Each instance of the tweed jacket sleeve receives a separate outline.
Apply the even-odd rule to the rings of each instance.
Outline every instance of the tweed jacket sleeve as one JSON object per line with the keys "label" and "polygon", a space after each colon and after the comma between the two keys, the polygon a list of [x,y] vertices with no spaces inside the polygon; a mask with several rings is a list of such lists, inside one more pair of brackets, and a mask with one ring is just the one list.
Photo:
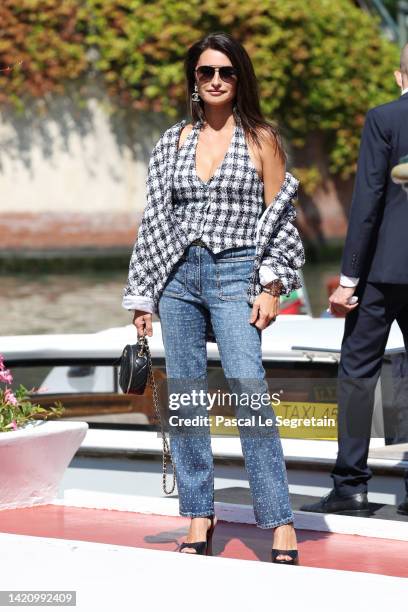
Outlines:
{"label": "tweed jacket sleeve", "polygon": [[146,181],[146,204],[129,264],[129,272],[127,282],[123,292],[123,306],[130,304],[139,296],[143,296],[153,304],[153,311],[157,313],[157,305],[160,292],[171,270],[186,246],[188,241],[182,230],[177,224],[172,214],[171,193],[171,180],[177,147],[178,133],[187,121],[183,120],[165,131],[154,147],[149,162]]}
{"label": "tweed jacket sleeve", "polygon": [[160,186],[160,176],[157,170],[155,151],[157,150],[159,143],[157,143],[154,148],[149,162],[146,183],[146,204],[138,231],[137,236],[130,259],[129,268],[129,272],[126,286],[123,292],[123,303],[131,305],[129,298],[132,296],[143,296],[144,298],[153,300],[154,293],[153,288],[153,279],[149,276],[151,271],[148,271],[146,265],[147,261],[146,258],[148,242],[147,227],[149,224],[148,220],[151,215],[154,208],[153,187],[155,185]]}
{"label": "tweed jacket sleeve", "polygon": [[293,175],[287,172],[280,190],[272,202],[266,209],[258,222],[257,233],[257,245],[259,265],[267,265],[282,282],[283,287],[281,293],[287,295],[293,290],[301,287],[300,275],[296,272],[305,264],[304,248],[297,229],[292,222],[296,216],[296,210],[293,204],[296,197],[299,182]]}

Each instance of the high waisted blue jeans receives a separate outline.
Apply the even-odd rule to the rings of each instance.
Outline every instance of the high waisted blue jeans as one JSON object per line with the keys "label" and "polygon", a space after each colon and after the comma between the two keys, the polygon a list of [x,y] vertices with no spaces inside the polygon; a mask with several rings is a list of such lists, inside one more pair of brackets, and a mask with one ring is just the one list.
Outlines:
{"label": "high waisted blue jeans", "polygon": [[[210,317],[218,348],[224,373],[231,390],[243,393],[268,393],[268,387],[262,362],[261,331],[249,322],[252,309],[245,296],[253,266],[255,247],[233,247],[216,254],[204,246],[190,244],[171,272],[161,295],[158,308],[164,346],[168,387],[169,392],[187,391],[187,398],[192,398],[191,389],[207,391],[206,326]],[[238,425],[242,450],[251,492],[256,523],[259,528],[271,528],[292,522],[294,517],[290,505],[286,470],[280,437],[274,421],[275,416],[270,401],[257,410],[242,406],[239,400],[234,408],[236,417],[255,415],[257,419],[268,418],[273,426],[259,428]],[[214,513],[214,471],[210,427],[203,425],[194,429],[186,427],[169,428],[169,438],[179,496],[179,515],[192,517],[207,516]],[[199,403],[187,401],[177,408],[177,417],[206,416],[210,414],[206,401]]]}

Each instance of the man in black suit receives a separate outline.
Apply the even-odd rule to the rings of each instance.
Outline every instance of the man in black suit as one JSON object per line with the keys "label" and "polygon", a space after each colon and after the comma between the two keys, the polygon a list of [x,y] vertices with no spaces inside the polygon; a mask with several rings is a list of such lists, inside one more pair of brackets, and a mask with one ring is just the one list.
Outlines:
{"label": "man in black suit", "polygon": [[[401,90],[399,99],[370,109],[367,114],[362,134],[356,177],[341,268],[340,285],[329,298],[330,310],[333,314],[346,316],[338,377],[338,456],[331,474],[335,485],[331,492],[316,503],[302,506],[301,510],[316,512],[341,513],[368,516],[367,483],[372,475],[367,463],[375,390],[391,325],[396,319],[403,335],[405,348],[408,353],[408,201],[406,192],[392,180],[391,171],[408,151],[408,44],[401,51],[400,70],[394,73],[396,81]],[[398,508],[399,513],[408,514],[408,495]]]}

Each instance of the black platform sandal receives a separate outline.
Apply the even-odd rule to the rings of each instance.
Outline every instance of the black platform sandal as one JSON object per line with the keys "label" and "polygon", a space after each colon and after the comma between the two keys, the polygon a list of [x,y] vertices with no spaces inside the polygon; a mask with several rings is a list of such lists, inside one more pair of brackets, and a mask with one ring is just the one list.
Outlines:
{"label": "black platform sandal", "polygon": [[[275,563],[294,565],[298,565],[299,561],[298,550],[288,550],[272,549],[271,554],[272,562]],[[283,559],[278,559],[276,558],[281,555],[285,555],[291,557],[291,560]]]}
{"label": "black platform sandal", "polygon": [[207,537],[206,541],[192,542],[182,542],[179,547],[178,552],[181,552],[183,548],[192,548],[196,550],[196,553],[183,553],[186,554],[193,554],[205,555],[212,556],[212,539],[215,527],[214,520],[215,514],[210,516],[206,517],[211,519],[210,527],[207,528]]}

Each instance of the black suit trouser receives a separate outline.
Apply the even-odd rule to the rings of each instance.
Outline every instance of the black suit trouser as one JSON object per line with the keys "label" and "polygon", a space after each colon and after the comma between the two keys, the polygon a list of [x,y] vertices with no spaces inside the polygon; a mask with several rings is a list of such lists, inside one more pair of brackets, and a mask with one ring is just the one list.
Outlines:
{"label": "black suit trouser", "polygon": [[374,395],[391,326],[396,319],[404,337],[405,350],[408,354],[408,284],[400,285],[360,281],[355,293],[359,299],[359,306],[346,316],[344,334],[342,342],[338,376],[338,456],[331,475],[338,494],[346,496],[367,491],[367,481],[373,476],[367,462],[374,403]]}

